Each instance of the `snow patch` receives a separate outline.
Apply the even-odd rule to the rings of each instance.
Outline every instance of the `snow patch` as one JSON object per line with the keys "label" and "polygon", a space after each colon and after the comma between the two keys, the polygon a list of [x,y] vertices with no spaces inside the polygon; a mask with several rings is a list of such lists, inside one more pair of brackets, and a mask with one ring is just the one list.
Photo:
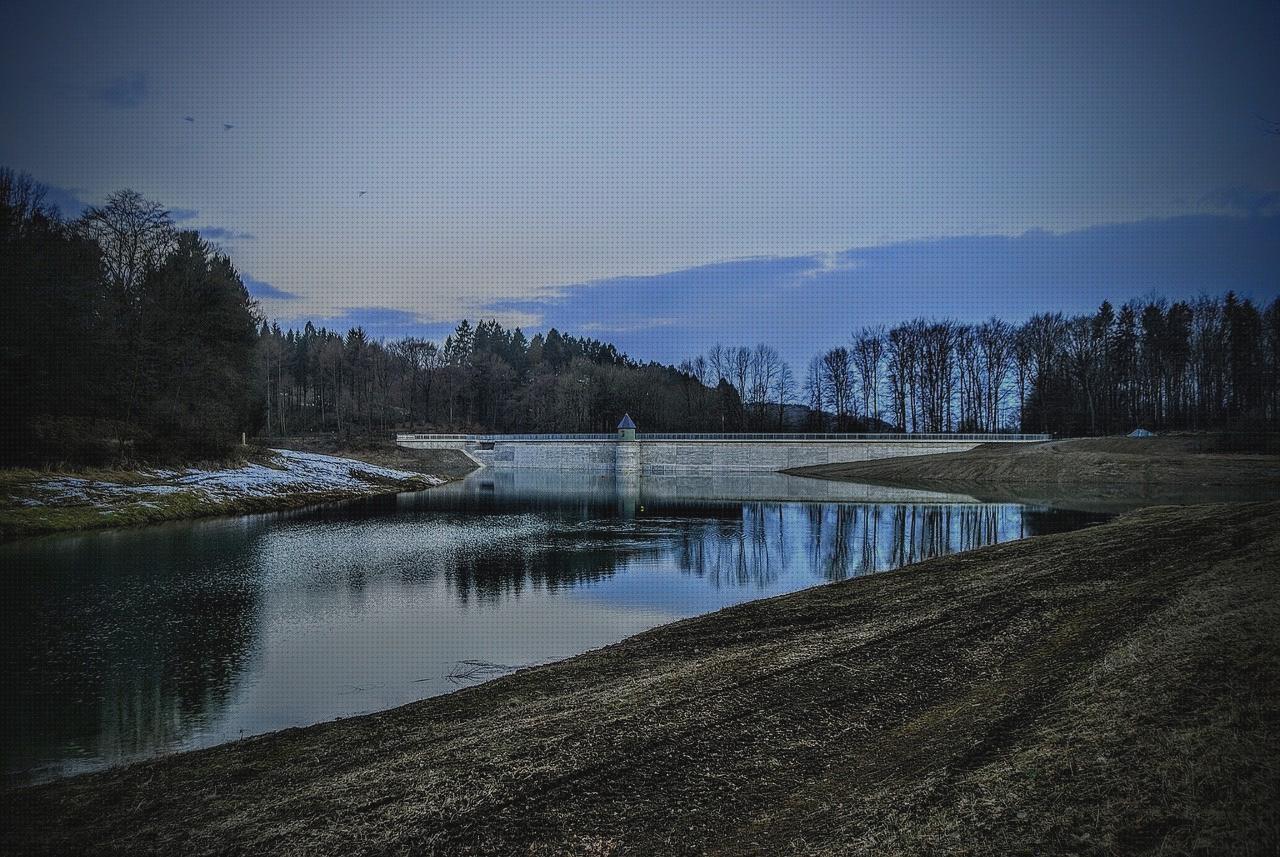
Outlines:
{"label": "snow patch", "polygon": [[445,483],[444,478],[403,471],[331,456],[287,450],[272,450],[280,468],[251,464],[239,468],[220,470],[152,470],[145,474],[158,482],[129,485],[70,477],[54,478],[36,484],[45,496],[33,503],[41,505],[61,505],[135,500],[186,491],[200,493],[213,500],[325,491],[361,491],[376,483],[415,480],[433,485]]}

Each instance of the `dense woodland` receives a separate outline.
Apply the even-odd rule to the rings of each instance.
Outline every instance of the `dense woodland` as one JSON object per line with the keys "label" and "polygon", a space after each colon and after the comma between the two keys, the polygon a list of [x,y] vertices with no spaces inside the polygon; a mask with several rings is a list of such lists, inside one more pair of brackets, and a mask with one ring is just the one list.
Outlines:
{"label": "dense woodland", "polygon": [[165,210],[130,190],[114,194],[106,204],[69,223],[45,203],[43,189],[25,176],[0,168],[0,290],[4,297],[0,339],[0,385],[5,401],[0,413],[0,451],[9,463],[82,462],[208,458],[221,456],[259,421],[261,394],[255,379],[256,319],[252,302],[230,260],[189,231],[177,231]]}
{"label": "dense woodland", "polygon": [[863,328],[817,355],[798,376],[771,345],[716,347],[675,367],[634,360],[607,343],[550,330],[530,336],[491,321],[462,322],[442,344],[417,338],[375,342],[358,328],[342,332],[309,325],[294,331],[264,322],[227,256],[173,223],[162,207],[126,190],[69,222],[43,203],[42,189],[27,177],[0,169],[0,285],[5,299],[0,357],[4,402],[0,441],[8,462],[81,461],[214,457],[226,454],[241,437],[324,433],[382,436],[405,429],[546,432],[610,432],[626,410],[648,431],[1041,431],[1064,435],[1115,433],[1134,429],[1274,429],[1280,409],[1280,298],[1262,307],[1230,294],[1177,303],[1155,298],[1101,307],[1092,315],[1039,314],[1020,324],[994,318],[979,325],[921,318],[889,328]]}
{"label": "dense woodland", "polygon": [[1018,326],[996,318],[977,325],[920,319],[889,328],[865,328],[814,358],[801,378],[767,345],[715,348],[677,367],[637,363],[607,344],[550,331],[527,338],[519,328],[509,331],[494,321],[462,322],[442,345],[413,338],[388,343],[370,342],[359,329],[342,334],[307,325],[302,332],[264,326],[260,332],[259,373],[265,384],[267,433],[389,431],[399,428],[534,432],[610,432],[625,410],[649,431],[1022,431],[1074,435],[1127,432],[1134,428],[1267,430],[1280,414],[1280,299],[1263,309],[1232,295],[1171,303],[1157,299],[1102,306],[1091,316],[1037,315]]}

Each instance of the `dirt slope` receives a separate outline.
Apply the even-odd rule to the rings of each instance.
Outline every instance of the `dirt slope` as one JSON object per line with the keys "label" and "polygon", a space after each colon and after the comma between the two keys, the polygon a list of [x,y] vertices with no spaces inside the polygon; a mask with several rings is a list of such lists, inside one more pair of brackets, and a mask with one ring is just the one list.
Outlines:
{"label": "dirt slope", "polygon": [[1031,445],[987,444],[966,452],[817,466],[787,471],[806,476],[925,488],[936,485],[993,485],[1052,484],[1093,487],[1110,485],[1155,486],[1172,489],[1214,486],[1266,491],[1280,487],[1280,455],[1206,451],[1214,447],[1198,437],[1161,437],[1145,439],[1095,438],[1064,440]]}
{"label": "dirt slope", "polygon": [[1280,504],[1148,509],[1080,532],[1047,536],[931,561],[894,572],[746,605],[651,631],[610,648],[381,714],[303,729],[5,794],[0,849],[8,853],[542,854],[1127,853],[1274,853],[1278,843],[1280,683]]}

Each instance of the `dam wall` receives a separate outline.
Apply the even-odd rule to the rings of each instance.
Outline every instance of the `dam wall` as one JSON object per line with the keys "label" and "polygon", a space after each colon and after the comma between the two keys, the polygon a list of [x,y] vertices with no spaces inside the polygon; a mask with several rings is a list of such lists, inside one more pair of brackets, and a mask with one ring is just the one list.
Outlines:
{"label": "dam wall", "polygon": [[483,465],[495,468],[540,469],[662,475],[770,472],[800,467],[887,458],[961,452],[986,443],[1034,443],[1050,439],[1045,435],[922,435],[900,434],[862,435],[638,435],[625,437],[618,435],[397,435],[397,444],[409,448],[460,448]]}
{"label": "dam wall", "polygon": [[654,474],[708,473],[761,471],[770,472],[800,467],[905,456],[927,455],[968,450],[978,446],[979,442],[901,442],[854,440],[850,441],[720,441],[702,442],[680,441],[655,441],[642,444],[640,454],[641,472]]}

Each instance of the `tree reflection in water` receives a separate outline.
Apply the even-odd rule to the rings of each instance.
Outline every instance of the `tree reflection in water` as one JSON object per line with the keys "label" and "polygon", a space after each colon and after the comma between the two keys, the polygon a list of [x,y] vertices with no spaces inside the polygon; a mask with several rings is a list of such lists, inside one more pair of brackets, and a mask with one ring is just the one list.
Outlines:
{"label": "tree reflection in water", "polygon": [[609,475],[483,472],[445,489],[287,513],[36,540],[0,546],[0,562],[12,576],[4,619],[2,746],[7,778],[18,782],[388,707],[456,688],[447,678],[458,662],[538,663],[605,645],[655,625],[746,601],[897,567],[934,556],[1050,531],[1075,528],[1099,517],[1046,508],[979,504],[968,498],[826,484],[778,476],[615,479]]}

